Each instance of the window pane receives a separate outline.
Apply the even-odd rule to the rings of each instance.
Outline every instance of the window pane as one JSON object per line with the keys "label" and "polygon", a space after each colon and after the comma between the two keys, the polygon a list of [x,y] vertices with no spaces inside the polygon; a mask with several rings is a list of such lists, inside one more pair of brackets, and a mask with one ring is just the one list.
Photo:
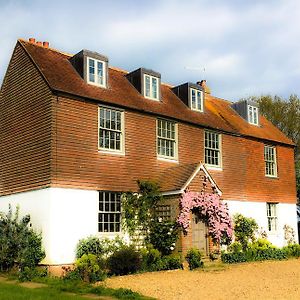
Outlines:
{"label": "window pane", "polygon": [[95,82],[95,61],[93,59],[89,59],[89,81],[94,82]]}
{"label": "window pane", "polygon": [[97,64],[97,80],[98,84],[103,85],[103,63],[98,61]]}
{"label": "window pane", "polygon": [[158,91],[157,78],[152,77],[152,97],[156,99],[158,97],[157,94],[158,96]]}
{"label": "window pane", "polygon": [[145,77],[145,95],[148,97],[150,97],[150,78],[147,74]]}

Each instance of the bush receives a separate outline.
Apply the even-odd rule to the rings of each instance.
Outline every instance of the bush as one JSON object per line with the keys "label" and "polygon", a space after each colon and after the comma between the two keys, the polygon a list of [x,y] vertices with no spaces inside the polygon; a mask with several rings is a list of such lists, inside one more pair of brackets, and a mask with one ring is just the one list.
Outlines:
{"label": "bush", "polygon": [[126,246],[114,252],[108,259],[108,266],[111,274],[118,275],[125,275],[133,273],[135,273],[141,269],[141,264],[142,262],[141,255],[142,254],[137,251],[131,246]]}
{"label": "bush", "polygon": [[154,248],[160,251],[162,255],[169,255],[174,250],[176,241],[177,241],[178,237],[178,231],[177,231],[175,222],[163,221],[159,218],[155,218],[151,223],[149,235],[147,241],[151,244],[152,244]]}
{"label": "bush", "polygon": [[255,239],[255,233],[258,229],[258,226],[256,222],[253,218],[248,218],[240,214],[236,214],[235,216],[234,214],[234,234],[237,242],[238,240],[242,246],[243,250],[247,250],[246,249],[250,240],[252,243]]}
{"label": "bush", "polygon": [[285,252],[288,257],[300,257],[300,245],[298,244],[289,244],[288,246],[284,247],[283,246],[283,251]]}
{"label": "bush", "polygon": [[47,268],[37,268],[39,267],[31,268],[27,266],[20,270],[18,277],[19,281],[23,282],[24,281],[30,281],[35,278],[42,278],[47,276],[48,275],[48,271]]}
{"label": "bush", "polygon": [[172,255],[165,256],[161,258],[161,270],[168,270],[181,269],[183,268],[181,260],[181,256],[177,254],[170,254]]}
{"label": "bush", "polygon": [[242,251],[242,245],[238,242],[234,242],[228,246],[228,251],[230,252],[237,253]]}
{"label": "bush", "polygon": [[42,239],[41,235],[35,232],[29,227],[30,219],[29,215],[24,216],[20,221],[19,218],[19,207],[17,207],[14,215],[10,204],[8,214],[0,213],[0,271],[6,271],[11,269],[15,263],[18,264],[21,271],[27,268],[32,269],[45,257],[45,253],[42,248]]}
{"label": "bush", "polygon": [[84,254],[81,258],[77,259],[75,263],[75,270],[70,272],[75,272],[75,274],[73,274],[75,277],[77,271],[81,279],[86,282],[92,282],[101,281],[105,279],[106,277],[106,272],[104,268],[104,264],[103,261],[99,260],[96,255],[92,254]]}
{"label": "bush", "polygon": [[189,269],[192,270],[196,268],[203,267],[203,262],[201,258],[202,258],[201,251],[200,253],[199,249],[193,248],[189,250],[188,251],[186,257],[185,257],[189,265]]}
{"label": "bush", "polygon": [[125,241],[118,236],[114,239],[107,239],[109,238],[99,239],[100,238],[93,236],[91,236],[84,239],[79,240],[79,241],[76,248],[76,258],[80,258],[81,257],[85,254],[92,254],[100,258],[101,257],[107,257],[111,255],[111,254],[121,248],[126,246],[126,245]]}
{"label": "bush", "polygon": [[[223,252],[221,256],[222,261],[226,263],[251,262],[249,261],[277,260],[285,259],[289,257],[289,253],[297,254],[297,249],[294,253],[291,247],[277,248],[268,241],[264,239],[259,239],[250,245],[249,243],[247,249],[242,251],[237,247],[233,247],[231,244],[231,248],[228,248],[229,252]],[[300,252],[300,246],[299,249]]]}
{"label": "bush", "polygon": [[76,258],[80,258],[84,255],[91,254],[98,256],[102,256],[104,252],[103,244],[99,238],[92,236],[91,236],[84,239],[79,240],[76,250]]}

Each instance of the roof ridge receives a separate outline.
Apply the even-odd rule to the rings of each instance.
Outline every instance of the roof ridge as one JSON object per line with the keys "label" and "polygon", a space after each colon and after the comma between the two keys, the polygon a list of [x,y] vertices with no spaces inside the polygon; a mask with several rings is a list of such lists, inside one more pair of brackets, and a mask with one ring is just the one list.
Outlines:
{"label": "roof ridge", "polygon": [[32,43],[22,38],[19,38],[18,41],[22,42],[38,47],[48,50],[50,50],[66,56],[72,57],[74,55],[72,54],[58,50],[59,49],[51,48],[52,47],[45,48],[44,46],[36,44],[37,43]]}

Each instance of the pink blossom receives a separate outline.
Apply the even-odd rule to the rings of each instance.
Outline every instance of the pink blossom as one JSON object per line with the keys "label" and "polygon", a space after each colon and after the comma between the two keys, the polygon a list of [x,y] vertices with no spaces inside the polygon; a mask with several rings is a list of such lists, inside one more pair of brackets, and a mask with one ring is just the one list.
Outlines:
{"label": "pink blossom", "polygon": [[208,226],[208,231],[214,242],[221,244],[228,243],[232,240],[233,228],[231,219],[229,215],[228,210],[227,204],[222,202],[219,195],[215,194],[202,193],[190,192],[186,192],[182,194],[179,205],[180,207],[180,212],[178,217],[177,222],[183,229],[183,233],[187,234],[191,222],[190,217],[191,215],[191,211],[196,212],[203,220]]}

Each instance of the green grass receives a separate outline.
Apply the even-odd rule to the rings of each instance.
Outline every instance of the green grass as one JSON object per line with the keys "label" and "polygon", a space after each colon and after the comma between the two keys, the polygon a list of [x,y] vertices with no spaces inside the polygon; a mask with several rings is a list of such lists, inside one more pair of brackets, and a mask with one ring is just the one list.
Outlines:
{"label": "green grass", "polygon": [[33,289],[22,287],[15,284],[10,283],[0,282],[0,299],[3,300],[60,300],[72,300],[70,299],[78,300],[87,299],[80,296],[70,295],[64,294],[56,290],[49,287]]}
{"label": "green grass", "polygon": [[[84,281],[65,280],[55,277],[45,276],[47,277],[37,278],[31,281],[47,284],[47,287],[33,289],[25,288],[12,283],[0,282],[0,300],[19,300],[19,299],[23,300],[56,299],[62,300],[69,299],[88,299],[79,296],[85,294],[94,294],[100,296],[108,296],[116,299],[131,300],[149,300],[154,299],[143,296],[136,292],[134,292],[129,289],[125,289],[121,288],[117,289],[108,288],[100,285],[96,286],[82,282]],[[8,276],[2,273],[0,275],[12,280],[12,279],[16,280],[16,276],[10,274]],[[73,293],[78,295],[67,296],[68,295],[63,293]]]}

